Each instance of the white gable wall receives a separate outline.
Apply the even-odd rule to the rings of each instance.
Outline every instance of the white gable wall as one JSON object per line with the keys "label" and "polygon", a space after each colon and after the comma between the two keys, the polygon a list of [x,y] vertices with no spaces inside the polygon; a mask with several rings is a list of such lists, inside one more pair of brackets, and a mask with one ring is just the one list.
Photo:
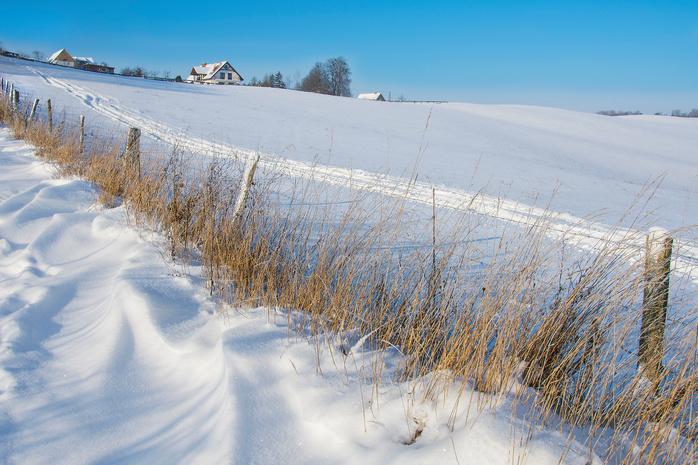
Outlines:
{"label": "white gable wall", "polygon": [[49,63],[62,66],[71,67],[76,67],[75,61],[65,49],[61,49],[53,54],[51,56],[48,60]]}
{"label": "white gable wall", "polygon": [[222,66],[217,66],[220,64],[216,64],[217,70],[213,73],[206,76],[205,81],[208,82],[218,84],[238,84],[241,80],[239,75],[228,62],[224,62]]}

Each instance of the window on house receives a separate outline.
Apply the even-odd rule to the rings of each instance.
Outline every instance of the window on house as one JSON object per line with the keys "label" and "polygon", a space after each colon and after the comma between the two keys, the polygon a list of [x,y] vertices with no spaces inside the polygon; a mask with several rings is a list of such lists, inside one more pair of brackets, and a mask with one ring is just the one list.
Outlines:
{"label": "window on house", "polygon": [[225,78],[225,73],[223,72],[221,72],[221,76],[220,79],[224,80]]}
{"label": "window on house", "polygon": [[232,77],[232,73],[228,73],[228,80],[232,80],[233,79]]}

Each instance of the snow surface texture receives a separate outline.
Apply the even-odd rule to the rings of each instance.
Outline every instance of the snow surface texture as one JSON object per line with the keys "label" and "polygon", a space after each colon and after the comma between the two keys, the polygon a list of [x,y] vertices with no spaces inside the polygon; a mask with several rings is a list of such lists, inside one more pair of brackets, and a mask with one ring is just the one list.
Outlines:
{"label": "snow surface texture", "polygon": [[[364,101],[276,89],[236,86],[205,86],[104,75],[0,57],[0,74],[26,94],[53,101],[54,108],[66,108],[76,120],[78,114],[88,115],[88,126],[113,127],[117,125],[138,127],[145,138],[174,144],[210,156],[262,154],[261,165],[295,176],[313,175],[335,184],[403,195],[409,185],[411,199],[431,205],[433,186],[438,206],[459,209],[468,204],[472,211],[527,225],[544,215],[548,206],[558,213],[549,234],[556,239],[563,234],[585,248],[603,247],[601,239],[618,241],[627,236],[628,219],[621,228],[615,228],[638,196],[643,204],[649,196],[642,194],[647,185],[653,193],[644,210],[655,225],[671,230],[698,224],[698,203],[696,196],[698,173],[698,119],[655,116],[611,117],[542,107],[453,103],[433,105]],[[698,245],[692,240],[676,242],[675,271],[689,274],[698,283]],[[645,244],[640,233],[636,245],[641,250]],[[594,214],[593,223],[585,219]],[[413,174],[418,181],[409,183]]]}
{"label": "snow surface texture", "polygon": [[[104,209],[95,206],[93,187],[81,180],[55,179],[52,168],[36,159],[30,147],[9,137],[8,129],[0,129],[0,390],[0,464],[82,463],[215,464],[271,464],[511,463],[522,457],[535,464],[556,464],[565,453],[569,463],[585,463],[586,449],[580,440],[566,449],[568,433],[534,429],[535,441],[527,441],[526,408],[512,411],[512,398],[502,398],[496,413],[475,411],[479,393],[466,389],[458,403],[457,392],[426,402],[418,384],[396,383],[387,375],[394,370],[397,354],[382,355],[370,352],[361,339],[352,342],[351,355],[345,355],[337,343],[322,341],[316,346],[292,330],[299,315],[264,309],[240,309],[225,322],[195,284],[166,263],[157,237],[128,227],[124,208]],[[382,383],[372,383],[371,365],[385,364]]]}

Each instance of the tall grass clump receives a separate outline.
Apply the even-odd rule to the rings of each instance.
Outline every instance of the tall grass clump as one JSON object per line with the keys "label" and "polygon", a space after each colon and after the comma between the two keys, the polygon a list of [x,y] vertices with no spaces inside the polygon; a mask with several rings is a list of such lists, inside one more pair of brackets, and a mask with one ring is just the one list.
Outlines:
{"label": "tall grass clump", "polygon": [[[695,463],[697,373],[694,287],[687,275],[673,275],[668,336],[661,377],[649,379],[637,370],[637,353],[644,281],[641,231],[650,226],[640,212],[629,211],[630,228],[618,224],[602,237],[593,236],[593,217],[561,230],[554,213],[521,212],[521,223],[509,223],[473,213],[478,196],[457,208],[424,207],[410,201],[409,190],[378,194],[343,186],[331,186],[314,177],[315,169],[302,178],[286,178],[271,170],[261,169],[241,217],[232,214],[243,171],[242,157],[209,157],[176,147],[153,148],[142,156],[138,173],[123,158],[124,137],[93,137],[82,147],[76,130],[62,118],[53,128],[40,118],[30,123],[1,100],[0,119],[13,129],[15,135],[32,143],[41,157],[55,164],[63,175],[78,175],[98,184],[99,201],[110,207],[124,201],[134,221],[158,227],[166,236],[170,258],[185,263],[199,262],[207,292],[225,306],[258,305],[302,311],[303,323],[318,340],[337,340],[345,357],[360,337],[379,352],[398,349],[401,361],[394,376],[423,383],[428,396],[437,396],[445,386],[479,394],[470,398],[477,408],[496,408],[502,395],[514,395],[515,403],[529,409],[533,424],[565,429],[586,428],[589,450],[602,452],[606,460],[618,463]],[[382,362],[370,367],[374,382],[381,381]],[[676,237],[692,234],[692,230],[671,232]]]}

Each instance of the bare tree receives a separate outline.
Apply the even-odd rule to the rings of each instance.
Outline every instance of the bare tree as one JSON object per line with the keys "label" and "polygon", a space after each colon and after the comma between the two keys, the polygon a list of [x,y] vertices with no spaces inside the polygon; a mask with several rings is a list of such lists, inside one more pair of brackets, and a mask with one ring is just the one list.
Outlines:
{"label": "bare tree", "polygon": [[138,66],[135,68],[126,67],[121,69],[120,74],[127,76],[140,77],[144,77],[150,74],[149,72],[140,66]]}
{"label": "bare tree", "polygon": [[333,95],[351,97],[350,85],[351,81],[351,72],[346,60],[342,57],[328,59],[324,64],[317,62],[306,76],[296,86],[297,90]]}
{"label": "bare tree", "polygon": [[33,50],[32,54],[36,62],[37,61],[41,62],[45,61],[45,55],[44,53],[37,50]]}
{"label": "bare tree", "polygon": [[[294,74],[293,79],[293,84],[294,82],[293,88],[297,89],[295,90],[300,90],[301,75],[300,71],[296,71]],[[288,86],[290,89],[291,87],[290,82]]]}
{"label": "bare tree", "polygon": [[330,93],[328,78],[325,67],[320,63],[318,61],[310,71],[307,76],[304,77],[300,85],[299,90],[308,92],[312,92],[326,94]]}
{"label": "bare tree", "polygon": [[163,75],[165,79],[169,79],[170,77],[171,71],[167,70],[169,71],[165,71],[164,70]]}
{"label": "bare tree", "polygon": [[346,59],[342,57],[334,58],[328,60],[325,65],[329,90],[329,94],[338,96],[351,97],[351,92],[350,88],[351,80],[351,73]]}

